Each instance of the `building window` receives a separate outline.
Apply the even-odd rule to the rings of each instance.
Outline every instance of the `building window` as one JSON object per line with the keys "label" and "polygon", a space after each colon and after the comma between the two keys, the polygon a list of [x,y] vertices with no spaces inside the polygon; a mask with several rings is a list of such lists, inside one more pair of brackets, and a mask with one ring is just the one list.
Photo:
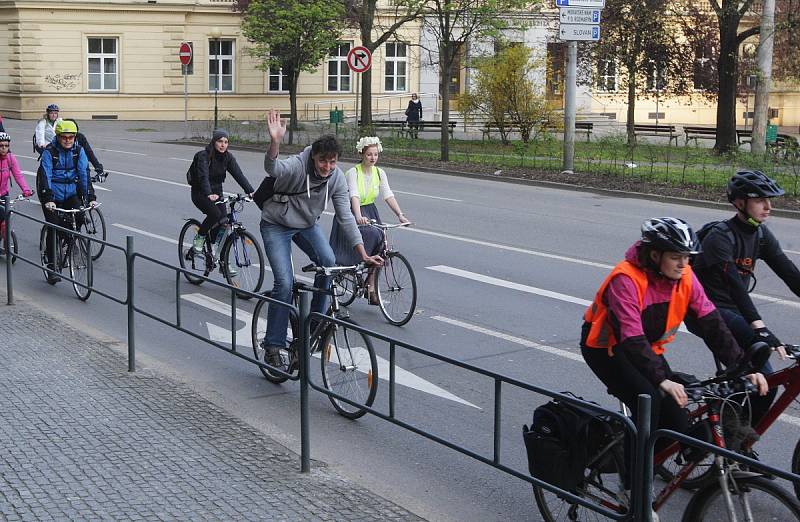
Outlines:
{"label": "building window", "polygon": [[710,45],[700,45],[695,50],[695,55],[693,77],[693,85],[694,89],[703,91],[708,90],[712,90],[714,87],[715,73],[713,56],[714,54],[714,48]]}
{"label": "building window", "polygon": [[647,77],[647,89],[650,91],[662,91],[665,89],[667,82],[666,75],[666,68],[662,62],[658,64],[654,61],[651,60],[648,64],[646,69]]}
{"label": "building window", "polygon": [[209,41],[209,91],[233,92],[234,54],[234,40],[213,39]]}
{"label": "building window", "polygon": [[597,89],[601,91],[614,92],[617,90],[617,80],[616,63],[614,59],[603,59],[598,62],[597,73]]}
{"label": "building window", "polygon": [[268,90],[271,92],[288,92],[289,88],[289,77],[284,73],[282,68],[269,67],[268,76]]}
{"label": "building window", "polygon": [[407,90],[408,59],[407,52],[408,47],[405,43],[395,42],[385,44],[385,91],[389,92],[393,91],[398,92],[402,92]]}
{"label": "building window", "polygon": [[347,62],[347,55],[351,48],[351,43],[340,42],[332,50],[328,58],[327,67],[327,90],[330,92],[350,92],[351,77]]}
{"label": "building window", "polygon": [[114,91],[118,90],[118,38],[88,38],[88,89],[91,91]]}

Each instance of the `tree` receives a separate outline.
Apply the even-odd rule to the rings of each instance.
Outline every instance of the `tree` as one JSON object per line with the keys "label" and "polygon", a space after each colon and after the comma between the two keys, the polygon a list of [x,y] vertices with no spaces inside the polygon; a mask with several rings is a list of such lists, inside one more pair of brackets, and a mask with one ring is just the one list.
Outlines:
{"label": "tree", "polygon": [[342,2],[321,0],[250,0],[245,3],[240,1],[238,5],[245,10],[241,27],[244,35],[253,45],[246,52],[261,61],[259,68],[266,71],[271,67],[280,68],[289,81],[290,110],[289,143],[293,143],[293,132],[297,127],[297,89],[300,72],[314,72],[329,54],[331,47],[338,39],[341,33],[339,28],[345,12]]}
{"label": "tree", "polygon": [[626,125],[628,144],[635,144],[636,136],[634,130],[636,100],[643,97],[649,98],[666,94],[673,96],[685,95],[692,92],[692,84],[684,73],[687,55],[693,56],[693,50],[675,32],[670,20],[664,15],[668,5],[668,0],[608,0],[602,14],[602,36],[597,44],[584,48],[583,59],[596,66],[598,70],[608,68],[617,73],[614,89],[621,89],[627,92],[627,106]]}
{"label": "tree", "polygon": [[[449,80],[458,57],[465,54],[470,41],[479,41],[498,36],[502,30],[512,27],[515,21],[514,14],[524,9],[532,9],[542,0],[428,0],[423,19],[423,28],[428,34],[428,41],[421,43],[427,51],[432,65],[438,65],[442,116],[440,161],[449,161],[449,125],[450,95]],[[429,41],[437,47],[431,50]]]}
{"label": "tree", "polygon": [[[361,44],[372,52],[397,34],[398,30],[405,24],[418,18],[423,11],[426,0],[396,0],[390,3],[393,8],[393,12],[387,11],[381,14],[377,8],[378,0],[347,0],[346,10],[348,21],[359,29]],[[371,124],[372,118],[371,106],[372,92],[372,68],[361,74],[361,117],[362,125],[367,126]],[[383,20],[389,20],[388,24]]]}
{"label": "tree", "polygon": [[789,81],[800,81],[800,54],[796,50],[800,48],[800,0],[776,0],[774,56],[773,76],[776,80]]}
{"label": "tree", "polygon": [[541,86],[538,86],[531,80],[545,69],[545,58],[532,58],[532,53],[529,48],[519,45],[507,47],[494,56],[478,61],[474,81],[460,101],[462,111],[466,114],[479,114],[487,118],[488,122],[498,127],[503,144],[507,144],[511,126],[518,128],[523,142],[527,143],[541,131],[556,121],[553,111],[547,107],[546,97]]}

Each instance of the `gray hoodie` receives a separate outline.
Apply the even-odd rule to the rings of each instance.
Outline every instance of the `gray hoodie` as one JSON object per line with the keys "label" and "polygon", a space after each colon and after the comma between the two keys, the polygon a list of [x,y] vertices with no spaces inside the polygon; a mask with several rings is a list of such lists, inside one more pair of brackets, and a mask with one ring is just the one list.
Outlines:
{"label": "gray hoodie", "polygon": [[363,242],[354,217],[351,211],[348,187],[343,173],[338,166],[327,178],[322,178],[316,173],[311,156],[310,145],[299,154],[283,159],[271,159],[265,153],[264,168],[268,175],[276,179],[274,186],[275,195],[263,205],[262,220],[269,223],[282,225],[291,228],[303,229],[313,226],[326,208],[328,197],[333,201],[335,217],[353,248]]}

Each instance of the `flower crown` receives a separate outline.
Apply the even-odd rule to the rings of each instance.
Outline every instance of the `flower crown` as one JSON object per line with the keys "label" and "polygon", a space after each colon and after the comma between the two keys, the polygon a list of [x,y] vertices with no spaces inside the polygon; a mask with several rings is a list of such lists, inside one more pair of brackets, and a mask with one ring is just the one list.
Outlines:
{"label": "flower crown", "polygon": [[365,148],[373,145],[377,146],[378,152],[382,152],[383,150],[382,145],[378,137],[372,136],[374,137],[363,137],[359,139],[356,145],[356,149],[359,154],[361,154]]}

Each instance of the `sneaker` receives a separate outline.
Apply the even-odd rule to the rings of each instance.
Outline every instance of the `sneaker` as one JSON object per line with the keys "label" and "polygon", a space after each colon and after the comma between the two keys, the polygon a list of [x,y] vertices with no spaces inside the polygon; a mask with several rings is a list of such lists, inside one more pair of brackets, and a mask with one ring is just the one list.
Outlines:
{"label": "sneaker", "polygon": [[[54,272],[50,273],[49,271],[47,277],[47,282],[52,285],[54,285],[59,282],[61,281],[61,276]],[[53,270],[55,269],[54,264],[50,263],[46,265],[49,270]]]}
{"label": "sneaker", "polygon": [[265,349],[264,362],[269,365],[282,370],[284,369],[284,365],[282,357],[280,352],[285,348],[278,346],[266,346]]}
{"label": "sneaker", "polygon": [[203,248],[205,240],[205,239],[202,235],[198,234],[199,235],[196,235],[193,241],[193,248],[195,252],[199,254],[203,252]]}

